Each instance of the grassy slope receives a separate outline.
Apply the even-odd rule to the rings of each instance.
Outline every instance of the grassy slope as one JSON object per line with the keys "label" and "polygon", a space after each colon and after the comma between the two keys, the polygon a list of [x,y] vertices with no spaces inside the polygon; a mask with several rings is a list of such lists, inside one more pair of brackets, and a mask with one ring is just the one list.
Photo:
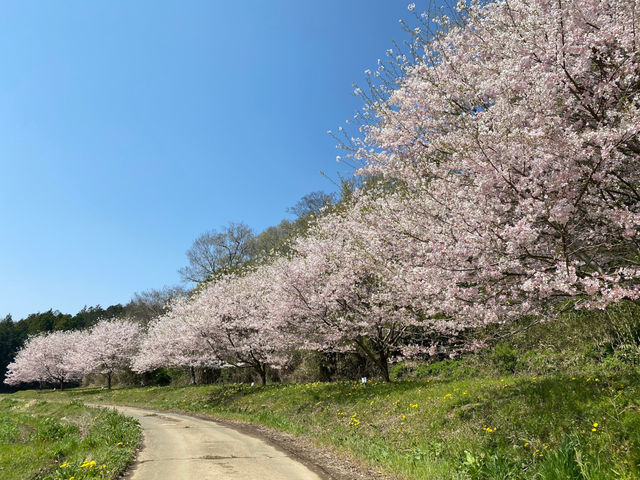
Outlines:
{"label": "grassy slope", "polygon": [[556,374],[543,377],[517,376],[395,382],[391,384],[375,383],[364,385],[350,382],[270,385],[264,388],[245,385],[133,388],[108,391],[92,389],[48,393],[22,392],[18,396],[120,403],[211,414],[215,416],[243,419],[314,438],[320,442],[347,451],[397,478],[420,479],[498,479],[502,478],[571,479],[640,478],[640,382],[637,375],[600,372],[601,376],[575,377]]}
{"label": "grassy slope", "polygon": [[18,402],[5,396],[0,396],[0,479],[73,479],[77,480],[94,478],[112,479],[121,474],[131,460],[141,440],[140,429],[136,422],[106,409],[89,408],[78,402],[68,402],[64,403],[39,401]]}

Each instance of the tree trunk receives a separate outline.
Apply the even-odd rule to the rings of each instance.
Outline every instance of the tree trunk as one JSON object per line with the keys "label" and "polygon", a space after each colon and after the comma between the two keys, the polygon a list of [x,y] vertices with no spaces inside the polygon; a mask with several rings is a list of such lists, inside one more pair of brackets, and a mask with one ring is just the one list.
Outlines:
{"label": "tree trunk", "polygon": [[390,382],[389,367],[387,356],[384,352],[379,352],[379,361],[378,365],[381,371],[382,377],[385,382]]}
{"label": "tree trunk", "polygon": [[64,379],[60,379],[59,382],[59,387],[62,392],[64,388]]}
{"label": "tree trunk", "polygon": [[363,338],[359,338],[355,340],[356,344],[374,364],[378,366],[381,372],[381,376],[385,382],[390,382],[389,369],[388,360],[386,352],[382,348],[377,351],[377,356],[372,350],[366,343]]}
{"label": "tree trunk", "polygon": [[191,380],[191,384],[194,385],[196,384],[196,376],[195,369],[192,365],[190,368]]}
{"label": "tree trunk", "polygon": [[108,372],[107,375],[107,385],[109,390],[111,389],[112,385],[112,372]]}
{"label": "tree trunk", "polygon": [[42,391],[43,387],[43,382],[41,379],[39,382],[39,390]]}
{"label": "tree trunk", "polygon": [[266,365],[265,365],[261,363],[258,363],[254,365],[254,367],[255,371],[259,374],[261,385],[264,386],[266,385],[266,380],[267,372]]}

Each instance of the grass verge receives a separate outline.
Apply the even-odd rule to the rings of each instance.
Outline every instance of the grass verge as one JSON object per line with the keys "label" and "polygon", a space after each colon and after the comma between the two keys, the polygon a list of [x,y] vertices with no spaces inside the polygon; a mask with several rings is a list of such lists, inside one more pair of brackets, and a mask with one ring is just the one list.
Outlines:
{"label": "grass verge", "polygon": [[199,413],[249,421],[312,438],[321,443],[349,453],[395,478],[412,479],[629,479],[640,479],[640,382],[636,373],[605,373],[599,376],[577,377],[558,375],[542,377],[520,376],[394,382],[390,384],[373,382],[365,385],[349,382],[269,385],[265,387],[242,385],[217,385],[182,387],[123,388],[110,391],[95,389],[78,389],[66,392],[19,392],[15,397],[63,399],[145,406]]}
{"label": "grass verge", "polygon": [[13,480],[22,479],[73,480],[92,479],[113,479],[119,476],[132,460],[141,440],[140,428],[135,420],[125,417],[110,409],[90,408],[77,401],[62,402],[49,402],[40,400],[17,401],[3,394],[0,398],[0,479]]}

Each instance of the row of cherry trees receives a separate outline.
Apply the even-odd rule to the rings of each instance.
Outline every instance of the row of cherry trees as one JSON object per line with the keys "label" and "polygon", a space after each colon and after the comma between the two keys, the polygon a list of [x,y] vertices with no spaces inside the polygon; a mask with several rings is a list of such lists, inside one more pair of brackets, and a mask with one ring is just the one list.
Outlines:
{"label": "row of cherry trees", "polygon": [[80,380],[86,375],[97,373],[106,375],[108,387],[111,388],[113,374],[123,369],[129,368],[138,348],[141,331],[139,325],[133,321],[112,319],[100,321],[88,330],[60,331],[32,336],[25,344],[8,367],[5,382],[11,385],[35,382],[42,383],[55,383],[62,389],[65,382]]}
{"label": "row of cherry trees", "polygon": [[[505,323],[523,316],[550,318],[562,307],[603,308],[622,299],[639,299],[640,154],[640,56],[637,0],[505,0],[497,2],[459,3],[456,23],[440,16],[437,30],[415,30],[414,61],[398,56],[402,71],[390,89],[380,87],[368,96],[362,139],[351,139],[352,158],[362,163],[367,185],[322,217],[301,237],[293,242],[289,254],[201,285],[189,295],[174,301],[168,312],[151,323],[130,363],[134,370],[142,371],[162,366],[250,366],[265,383],[267,368],[281,368],[295,350],[343,351],[358,350],[376,364],[387,381],[389,361],[410,356],[479,348],[482,343],[464,334],[492,323]],[[45,336],[32,338],[12,367],[16,372],[31,344],[46,342]],[[61,342],[74,343],[73,334],[59,335]],[[383,64],[373,77],[389,71]],[[62,378],[52,367],[51,379]],[[423,27],[433,26],[429,19],[423,19]]]}

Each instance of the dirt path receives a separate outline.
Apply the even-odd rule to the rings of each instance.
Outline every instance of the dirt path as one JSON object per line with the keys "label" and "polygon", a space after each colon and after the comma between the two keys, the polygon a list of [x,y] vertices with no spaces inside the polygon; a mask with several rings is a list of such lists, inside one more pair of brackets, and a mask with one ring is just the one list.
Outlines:
{"label": "dirt path", "polygon": [[144,435],[144,446],[138,456],[136,464],[127,477],[131,480],[271,480],[321,480],[325,478],[283,452],[258,439],[211,421],[173,413],[161,413],[156,411],[124,406],[109,406],[128,416],[134,417],[140,422]]}

